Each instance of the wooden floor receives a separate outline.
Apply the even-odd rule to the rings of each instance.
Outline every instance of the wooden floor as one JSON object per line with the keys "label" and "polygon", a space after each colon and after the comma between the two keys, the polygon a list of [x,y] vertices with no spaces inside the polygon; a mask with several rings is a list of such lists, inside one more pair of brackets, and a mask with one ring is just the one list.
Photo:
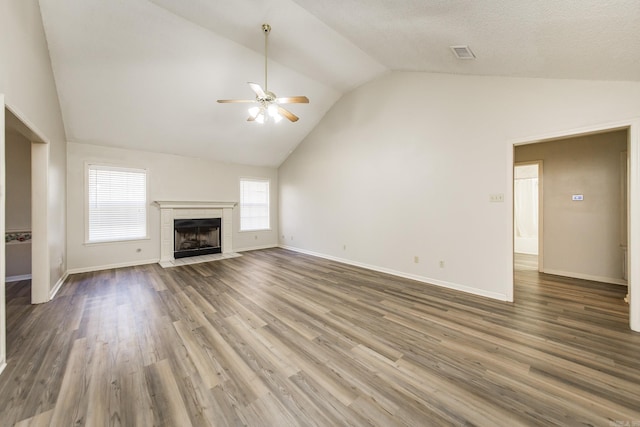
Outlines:
{"label": "wooden floor", "polygon": [[153,265],[72,275],[52,303],[30,306],[28,282],[8,283],[8,365],[0,377],[0,425],[65,426],[178,426],[235,425],[264,426],[311,425],[365,425],[388,426],[475,425],[482,426],[557,425],[640,426],[640,334],[629,331],[624,287],[537,274],[529,259],[519,257],[514,305],[474,296],[279,249],[248,252],[243,257],[168,269]]}

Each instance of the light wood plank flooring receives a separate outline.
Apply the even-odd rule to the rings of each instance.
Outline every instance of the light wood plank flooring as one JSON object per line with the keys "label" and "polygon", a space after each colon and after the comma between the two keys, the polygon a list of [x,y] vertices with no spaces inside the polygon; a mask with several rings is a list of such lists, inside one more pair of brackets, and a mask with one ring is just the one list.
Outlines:
{"label": "light wood plank flooring", "polygon": [[640,335],[628,330],[628,307],[623,301],[626,287],[540,275],[519,258],[515,304],[503,303],[279,249],[247,252],[242,257],[168,269],[152,265],[72,275],[52,303],[30,306],[28,282],[8,284],[8,366],[0,377],[0,425],[39,426],[200,426],[217,425],[280,426],[310,425],[399,426],[464,425],[493,426],[542,425],[640,425]]}

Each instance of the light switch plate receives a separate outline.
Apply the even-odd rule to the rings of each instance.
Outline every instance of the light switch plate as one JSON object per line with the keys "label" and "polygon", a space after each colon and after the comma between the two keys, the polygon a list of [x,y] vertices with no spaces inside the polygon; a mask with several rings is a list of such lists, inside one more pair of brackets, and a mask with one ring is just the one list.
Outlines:
{"label": "light switch plate", "polygon": [[489,195],[489,201],[493,203],[500,202],[504,202],[504,194],[502,193],[495,193]]}

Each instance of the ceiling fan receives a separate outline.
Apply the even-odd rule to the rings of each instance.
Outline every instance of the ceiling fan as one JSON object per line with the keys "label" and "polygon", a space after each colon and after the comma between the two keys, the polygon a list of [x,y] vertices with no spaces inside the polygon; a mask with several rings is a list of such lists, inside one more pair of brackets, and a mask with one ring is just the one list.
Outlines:
{"label": "ceiling fan", "polygon": [[282,106],[282,104],[301,103],[309,103],[309,99],[305,96],[282,97],[278,97],[272,92],[268,90],[267,81],[267,46],[268,36],[272,27],[268,24],[262,24],[262,30],[265,36],[265,60],[264,71],[265,75],[264,84],[264,89],[257,83],[248,82],[250,87],[256,95],[255,100],[217,100],[218,103],[257,103],[258,105],[249,109],[249,117],[246,121],[255,121],[259,123],[263,123],[271,119],[276,123],[282,120],[282,115],[292,122],[300,120],[297,116]]}

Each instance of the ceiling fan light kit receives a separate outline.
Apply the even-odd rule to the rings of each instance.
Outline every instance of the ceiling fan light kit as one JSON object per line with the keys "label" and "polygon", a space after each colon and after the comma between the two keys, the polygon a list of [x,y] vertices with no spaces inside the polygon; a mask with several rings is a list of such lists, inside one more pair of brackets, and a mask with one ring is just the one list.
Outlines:
{"label": "ceiling fan light kit", "polygon": [[260,123],[261,124],[271,121],[277,123],[281,121],[283,116],[292,122],[300,120],[297,116],[282,106],[282,104],[299,103],[309,103],[309,99],[305,96],[283,97],[279,98],[272,92],[268,90],[268,36],[272,27],[268,24],[263,24],[261,28],[265,36],[265,40],[264,83],[264,90],[258,83],[248,82],[250,87],[256,95],[255,100],[217,100],[218,103],[249,103],[254,102],[259,104],[248,109],[249,115],[247,121]]}

